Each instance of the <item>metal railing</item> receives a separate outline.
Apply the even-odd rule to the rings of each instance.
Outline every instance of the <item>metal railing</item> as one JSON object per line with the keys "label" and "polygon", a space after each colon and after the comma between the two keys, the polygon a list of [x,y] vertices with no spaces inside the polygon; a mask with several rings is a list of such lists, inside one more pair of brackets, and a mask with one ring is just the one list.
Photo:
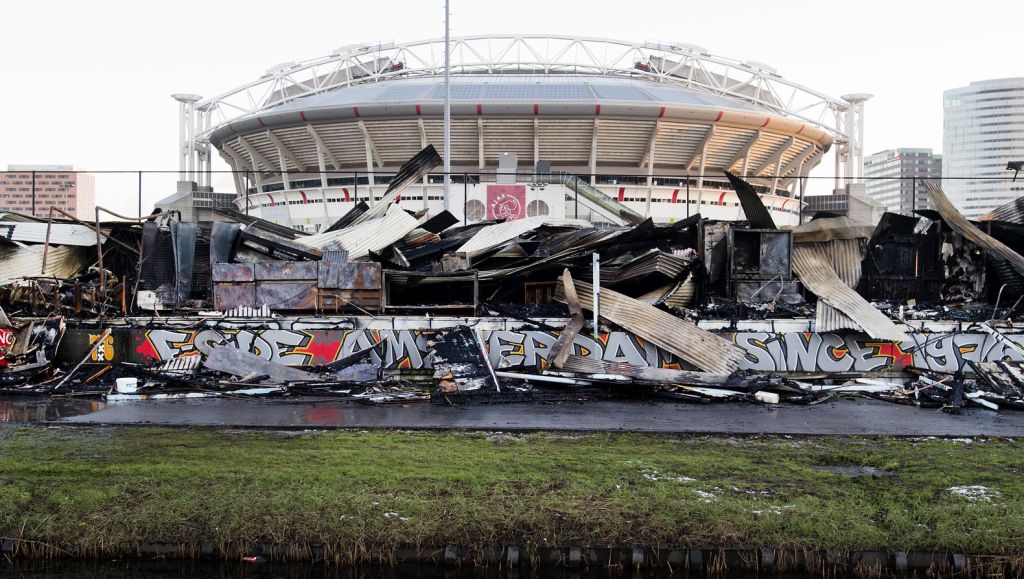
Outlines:
{"label": "metal railing", "polygon": [[[95,204],[101,204],[120,214],[145,217],[156,203],[176,193],[178,170],[109,170],[91,171],[40,169],[0,172],[0,212],[15,212],[46,219],[52,207],[91,222]],[[939,182],[968,217],[976,217],[1016,197],[1024,196],[1024,181],[1015,181],[1011,173],[968,178],[910,177],[865,177],[862,182],[865,193],[894,212],[912,212],[931,208],[922,181],[929,180]],[[214,190],[195,191],[195,207],[213,207],[237,199],[236,189],[241,189],[243,196],[281,193],[296,194],[304,191],[336,188],[350,189],[348,201],[373,200],[391,180],[394,174],[362,171],[338,171],[294,173],[270,172],[261,174],[262,188],[258,188],[252,171],[211,171]],[[600,206],[602,202],[597,193],[607,194],[616,189],[643,193],[658,188],[679,189],[679,196],[670,202],[693,205],[698,191],[729,191],[733,189],[724,177],[664,173],[646,174],[622,172],[591,175],[583,173],[517,171],[514,181],[541,187],[548,184],[573,185],[584,199]],[[842,210],[846,191],[832,195],[833,176],[806,176],[784,180],[785,189],[776,189],[776,195],[800,199],[801,210]],[[452,204],[467,202],[469,185],[496,183],[503,174],[492,169],[452,172]],[[760,193],[769,194],[772,190],[770,179],[746,176]],[[444,173],[432,172],[425,179],[425,186],[441,185]],[[88,205],[88,182],[95,179],[95,198]],[[243,203],[241,210],[247,210],[251,203]],[[650,202],[666,202],[655,197]],[[705,199],[700,204],[715,204]],[[965,199],[963,191],[971,193]]]}

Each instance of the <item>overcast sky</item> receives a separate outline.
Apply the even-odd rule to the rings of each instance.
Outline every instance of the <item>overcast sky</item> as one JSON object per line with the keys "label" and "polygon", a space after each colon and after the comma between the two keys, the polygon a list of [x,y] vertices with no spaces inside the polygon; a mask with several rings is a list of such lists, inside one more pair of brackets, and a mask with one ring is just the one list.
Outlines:
{"label": "overcast sky", "polygon": [[[0,164],[69,163],[91,170],[177,170],[177,105],[168,95],[180,91],[212,96],[256,78],[275,63],[321,56],[342,45],[375,40],[405,41],[443,36],[443,1],[437,0],[316,1],[311,0],[223,2],[180,0],[173,2],[39,0],[5,3],[0,43],[3,83],[0,111]],[[1022,76],[1019,5],[1011,2],[956,3],[955,8],[940,2],[863,0],[853,3],[798,1],[585,1],[519,0],[503,2],[452,0],[452,35],[552,33],[699,44],[717,55],[771,64],[787,79],[836,97],[855,91],[875,94],[866,110],[865,153],[898,147],[942,148],[942,91],[981,79]],[[98,178],[98,203],[134,213],[137,176]],[[145,207],[173,191],[175,175],[144,177]],[[832,162],[828,158],[814,174],[832,175]]]}

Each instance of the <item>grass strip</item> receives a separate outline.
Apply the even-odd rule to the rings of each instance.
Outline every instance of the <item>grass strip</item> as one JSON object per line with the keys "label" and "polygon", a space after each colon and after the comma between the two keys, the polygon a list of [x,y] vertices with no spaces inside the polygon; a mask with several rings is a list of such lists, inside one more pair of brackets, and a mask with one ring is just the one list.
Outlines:
{"label": "grass strip", "polygon": [[1010,439],[930,439],[672,436],[621,434],[580,435],[480,433],[343,432],[282,433],[207,429],[0,427],[0,536],[58,544],[75,554],[111,552],[131,542],[324,542],[357,552],[452,543],[471,548],[518,544],[526,546],[773,547],[823,549],[915,549],[1010,555],[1024,553],[1024,444]]}

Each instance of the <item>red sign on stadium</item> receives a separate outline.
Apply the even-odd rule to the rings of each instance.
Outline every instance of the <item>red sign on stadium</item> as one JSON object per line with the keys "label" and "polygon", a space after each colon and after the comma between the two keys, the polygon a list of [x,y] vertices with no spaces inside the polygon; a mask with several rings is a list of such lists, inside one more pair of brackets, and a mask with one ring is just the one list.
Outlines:
{"label": "red sign on stadium", "polygon": [[487,185],[487,219],[493,219],[514,220],[526,217],[525,185]]}

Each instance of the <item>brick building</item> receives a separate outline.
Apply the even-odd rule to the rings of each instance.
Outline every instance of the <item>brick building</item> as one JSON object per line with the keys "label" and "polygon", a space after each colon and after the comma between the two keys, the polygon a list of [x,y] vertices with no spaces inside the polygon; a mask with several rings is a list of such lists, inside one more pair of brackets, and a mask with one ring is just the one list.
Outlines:
{"label": "brick building", "polygon": [[75,171],[72,165],[9,165],[7,171],[0,173],[0,211],[10,211],[45,218],[49,215],[49,207],[54,206],[81,219],[90,220],[94,219],[95,199],[95,178],[87,173]]}

